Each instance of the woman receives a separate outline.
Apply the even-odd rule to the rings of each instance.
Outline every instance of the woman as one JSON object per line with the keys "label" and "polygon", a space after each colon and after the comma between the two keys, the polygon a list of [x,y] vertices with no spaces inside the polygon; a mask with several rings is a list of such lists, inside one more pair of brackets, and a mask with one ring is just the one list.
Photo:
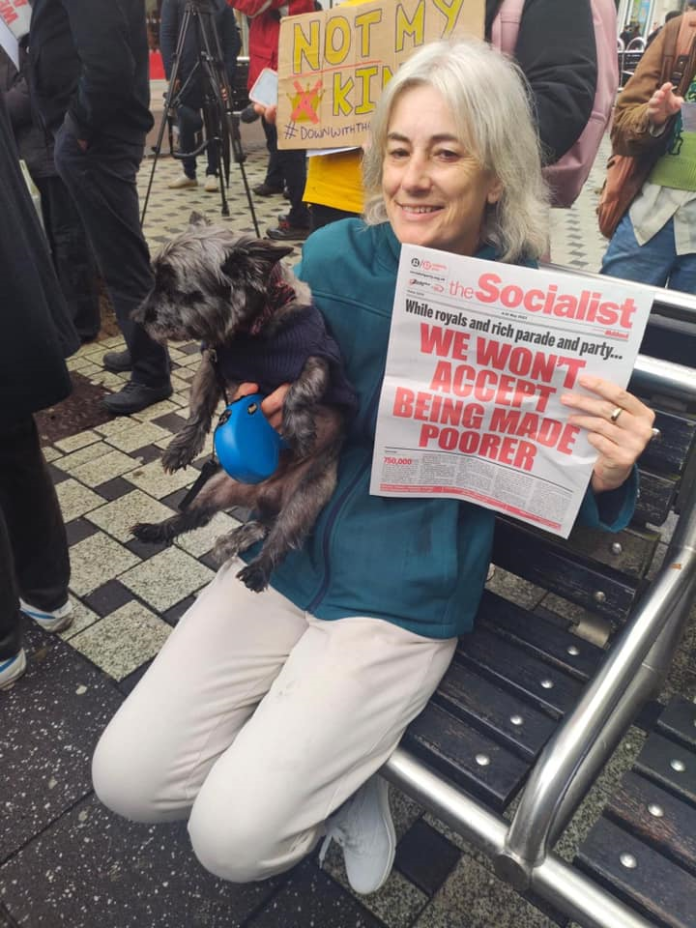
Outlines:
{"label": "woman", "polygon": [[[227,880],[244,881],[264,878],[287,869],[312,850],[323,834],[343,845],[348,877],[356,892],[375,892],[389,876],[396,845],[385,783],[374,775],[394,750],[407,724],[422,710],[448,666],[459,635],[470,630],[486,576],[494,521],[493,512],[448,500],[382,498],[368,495],[376,412],[384,368],[400,245],[404,241],[496,260],[528,263],[544,249],[546,202],[537,140],[527,97],[515,66],[481,42],[430,44],[404,65],[386,88],[375,119],[373,144],[366,157],[367,223],[351,219],[325,227],[307,241],[299,274],[310,284],[341,345],[351,380],[359,393],[361,407],[342,456],[338,486],[304,549],[291,554],[272,577],[272,589],[257,597],[234,578],[235,568],[223,568],[176,628],[156,661],[107,729],[94,758],[95,789],[105,804],[131,818],[151,822],[187,818],[194,850],[205,867]],[[633,462],[651,436],[652,412],[614,385],[592,380],[595,398],[567,396],[573,422],[587,428],[600,454],[584,508],[585,521],[614,528],[625,526],[634,505]],[[264,409],[274,423],[282,406],[283,388],[267,399]],[[615,425],[609,419],[618,404],[625,410]]]}

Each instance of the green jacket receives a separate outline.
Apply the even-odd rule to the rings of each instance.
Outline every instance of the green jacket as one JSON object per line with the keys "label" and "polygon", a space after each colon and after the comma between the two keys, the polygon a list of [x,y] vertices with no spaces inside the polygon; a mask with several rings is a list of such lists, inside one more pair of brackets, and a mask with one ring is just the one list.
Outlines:
{"label": "green jacket", "polygon": [[[348,378],[359,393],[359,409],[342,453],[336,490],[301,551],[292,551],[272,575],[271,585],[301,608],[322,619],[332,620],[352,616],[378,617],[430,638],[446,638],[470,631],[485,582],[490,557],[495,517],[492,511],[454,500],[389,498],[368,495],[377,410],[385,364],[400,246],[388,224],[370,227],[353,218],[321,229],[307,240],[296,274],[311,286],[316,303],[325,316],[344,356]],[[629,520],[633,510],[635,483],[602,497],[602,522],[593,494],[587,496],[581,513],[585,523],[619,531]],[[476,257],[494,259],[493,249],[485,247]]]}

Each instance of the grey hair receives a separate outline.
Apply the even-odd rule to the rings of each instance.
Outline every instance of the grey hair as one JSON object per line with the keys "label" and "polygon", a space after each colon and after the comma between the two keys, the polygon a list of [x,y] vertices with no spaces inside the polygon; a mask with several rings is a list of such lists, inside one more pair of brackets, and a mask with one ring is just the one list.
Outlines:
{"label": "grey hair", "polygon": [[382,192],[382,170],[391,113],[400,95],[413,87],[430,86],[441,94],[453,115],[459,139],[484,169],[496,176],[503,188],[500,200],[488,208],[484,219],[483,238],[497,248],[502,261],[512,262],[523,256],[534,258],[544,253],[548,244],[548,189],[541,175],[541,152],[526,81],[519,67],[508,58],[477,39],[439,41],[426,45],[409,59],[386,86],[372,120],[372,140],[362,163],[366,196],[365,220],[370,225],[388,220]]}

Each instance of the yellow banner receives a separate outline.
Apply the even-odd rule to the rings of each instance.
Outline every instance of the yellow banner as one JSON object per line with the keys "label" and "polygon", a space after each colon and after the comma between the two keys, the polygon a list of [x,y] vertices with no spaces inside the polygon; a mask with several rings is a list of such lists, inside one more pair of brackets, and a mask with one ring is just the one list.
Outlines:
{"label": "yellow banner", "polygon": [[465,35],[483,36],[485,0],[375,0],[355,6],[340,6],[331,10],[284,18],[281,24],[279,49],[278,146],[285,149],[304,149],[358,146],[366,139],[371,117],[383,88],[403,61],[425,44],[442,38]]}

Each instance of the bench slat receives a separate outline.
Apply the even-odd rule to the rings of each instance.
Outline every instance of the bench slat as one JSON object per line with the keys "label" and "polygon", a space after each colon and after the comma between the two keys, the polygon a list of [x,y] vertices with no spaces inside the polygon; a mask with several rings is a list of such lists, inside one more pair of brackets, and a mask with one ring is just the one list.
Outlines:
{"label": "bench slat", "polygon": [[[499,520],[495,530],[493,558],[495,564],[611,620],[619,621],[626,616],[635,597],[636,584],[609,572],[601,573],[599,567],[583,564],[572,551],[564,551],[562,547],[529,532],[512,529],[509,523]],[[603,597],[599,601],[594,596],[601,593]]]}
{"label": "bench slat", "polygon": [[519,696],[506,691],[468,668],[453,662],[434,695],[434,700],[451,714],[481,729],[495,739],[500,741],[527,761],[534,759],[555,729],[556,725],[549,717],[521,700]]}
{"label": "bench slat", "polygon": [[[470,727],[431,701],[407,729],[402,743],[464,789],[484,799],[490,806],[498,811],[504,810],[518,790],[527,774],[529,765],[503,746],[479,731]],[[488,763],[477,762],[477,756],[480,761],[487,759]]]}
{"label": "bench slat", "polygon": [[629,770],[624,776],[619,789],[612,797],[605,811],[608,816],[618,821],[630,832],[696,875],[696,810],[648,780]]}
{"label": "bench slat", "polygon": [[657,473],[673,474],[682,472],[690,449],[696,434],[696,420],[691,416],[662,411],[657,411],[655,425],[662,432],[659,441],[652,442],[647,446],[640,459],[640,467],[644,466]]}
{"label": "bench slat", "polygon": [[696,748],[696,705],[683,697],[679,696],[672,699],[666,709],[662,712],[657,724],[658,729],[695,750]]}
{"label": "bench slat", "polygon": [[667,789],[695,804],[696,804],[696,758],[692,752],[659,734],[653,733],[647,739],[635,764],[635,769],[651,779],[659,783]]}
{"label": "bench slat", "polygon": [[[642,909],[649,917],[670,928],[696,928],[696,878],[607,819],[602,817],[593,828],[579,851],[577,862],[582,869],[592,874],[602,883]],[[632,869],[621,864],[621,855],[630,855],[637,864]]]}
{"label": "bench slat", "polygon": [[654,525],[661,525],[666,519],[673,507],[677,492],[678,485],[675,480],[640,469],[640,495],[636,504],[634,520],[640,523],[650,523]]}
{"label": "bench slat", "polygon": [[454,658],[482,670],[507,686],[527,697],[537,706],[548,712],[555,718],[565,714],[576,703],[583,688],[583,684],[558,669],[538,659],[522,648],[480,627],[473,635],[461,639]]}
{"label": "bench slat", "polygon": [[644,576],[653,558],[660,536],[657,531],[632,527],[616,534],[580,526],[576,526],[567,540],[498,516],[495,531],[501,533],[499,544],[515,552],[529,543],[530,537],[538,544],[562,551],[575,560],[579,559],[601,570],[606,567],[629,581],[634,581]]}
{"label": "bench slat", "polygon": [[524,645],[538,656],[559,667],[564,671],[585,682],[594,674],[604,654],[603,650],[553,624],[486,590],[483,597],[476,622],[495,630],[500,634]]}

